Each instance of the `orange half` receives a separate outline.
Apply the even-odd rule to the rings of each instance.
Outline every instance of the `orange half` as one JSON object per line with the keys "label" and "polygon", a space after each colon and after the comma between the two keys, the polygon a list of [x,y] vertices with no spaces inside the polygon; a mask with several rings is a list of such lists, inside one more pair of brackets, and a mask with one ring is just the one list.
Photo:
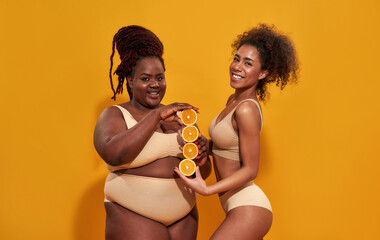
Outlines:
{"label": "orange half", "polygon": [[190,176],[193,175],[196,169],[196,165],[194,161],[190,159],[185,159],[180,162],[179,167],[180,172],[186,176]]}
{"label": "orange half", "polygon": [[199,135],[199,131],[198,131],[197,127],[196,127],[192,125],[187,125],[182,131],[182,138],[187,142],[193,142],[198,139]]}
{"label": "orange half", "polygon": [[180,117],[183,124],[187,125],[191,125],[196,123],[197,119],[197,113],[192,109],[187,109],[183,110]]}
{"label": "orange half", "polygon": [[189,159],[193,159],[198,155],[199,151],[199,150],[196,144],[192,143],[186,143],[183,147],[183,154],[185,158]]}

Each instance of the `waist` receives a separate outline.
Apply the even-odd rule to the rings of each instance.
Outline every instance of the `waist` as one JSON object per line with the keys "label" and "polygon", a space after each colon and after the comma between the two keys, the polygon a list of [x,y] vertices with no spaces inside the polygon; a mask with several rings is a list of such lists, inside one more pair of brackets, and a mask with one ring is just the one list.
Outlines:
{"label": "waist", "polygon": [[149,177],[162,178],[173,178],[174,170],[175,167],[179,167],[178,166],[180,162],[182,160],[176,157],[166,157],[164,158],[158,159],[155,161],[140,167],[132,168],[122,168],[112,171],[114,173],[129,174]]}
{"label": "waist", "polygon": [[239,151],[239,147],[226,149],[219,148],[215,145],[213,145],[212,152],[217,155],[226,159],[237,161],[240,161]]}

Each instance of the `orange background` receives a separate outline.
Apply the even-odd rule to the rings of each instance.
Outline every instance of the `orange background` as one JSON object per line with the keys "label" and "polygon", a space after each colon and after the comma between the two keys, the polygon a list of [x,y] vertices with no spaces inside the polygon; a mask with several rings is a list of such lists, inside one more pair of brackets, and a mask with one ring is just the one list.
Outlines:
{"label": "orange background", "polygon": [[[274,212],[273,226],[266,240],[380,239],[380,200],[379,169],[380,103],[379,99],[380,75],[378,70],[380,47],[379,18],[380,4],[377,0],[290,1],[200,1],[88,1],[60,0],[52,1],[0,0],[0,105],[1,109],[0,132],[1,164],[0,239],[104,239],[105,213],[103,207],[103,186],[107,171],[93,147],[92,138],[94,126],[101,111],[112,103],[108,76],[112,37],[120,27],[131,24],[139,24],[154,31],[164,43],[168,88],[164,103],[176,101],[188,102],[200,108],[199,127],[206,135],[210,121],[223,107],[232,90],[229,86],[228,67],[231,60],[231,43],[239,33],[258,23],[274,24],[294,40],[301,64],[300,84],[288,87],[283,92],[271,87],[271,99],[263,106],[264,126],[262,134],[262,154],[259,175],[256,182],[266,193],[271,201]],[[216,196],[198,198],[200,218],[199,239],[208,239],[223,219],[224,215]],[[216,180],[213,174],[207,181],[211,184]],[[126,101],[127,96],[119,98],[117,102]]]}

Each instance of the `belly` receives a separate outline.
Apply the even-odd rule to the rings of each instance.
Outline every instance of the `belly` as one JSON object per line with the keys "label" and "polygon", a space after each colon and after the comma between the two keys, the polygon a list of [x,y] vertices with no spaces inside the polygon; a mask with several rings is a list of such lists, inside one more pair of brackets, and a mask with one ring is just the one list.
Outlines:
{"label": "belly", "polygon": [[213,163],[216,176],[218,181],[219,181],[230,176],[231,175],[241,168],[241,163],[240,161],[232,160],[225,158],[222,157],[215,154],[213,154]]}
{"label": "belly", "polygon": [[173,178],[174,170],[175,167],[178,167],[179,163],[180,163],[181,159],[174,157],[165,157],[167,158],[162,158],[143,166],[135,168],[127,169],[122,169],[115,172],[118,173],[123,173],[136,175],[152,177],[159,178]]}
{"label": "belly", "polygon": [[195,192],[185,186],[181,179],[172,179],[156,178],[126,174],[122,174],[110,173],[106,180],[104,192],[105,192],[105,202],[114,202],[134,212],[151,219],[161,222],[167,226],[182,218],[188,214],[194,206],[196,199]]}

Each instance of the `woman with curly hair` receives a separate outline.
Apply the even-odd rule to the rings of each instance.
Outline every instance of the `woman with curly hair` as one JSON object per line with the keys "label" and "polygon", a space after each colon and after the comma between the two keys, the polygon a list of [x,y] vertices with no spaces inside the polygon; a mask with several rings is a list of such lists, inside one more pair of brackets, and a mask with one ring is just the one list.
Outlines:
{"label": "woman with curly hair", "polygon": [[[98,120],[94,134],[94,146],[110,171],[105,184],[106,234],[106,239],[144,239],[165,240],[182,239],[195,240],[197,235],[198,217],[195,202],[196,198],[195,192],[185,186],[172,170],[179,164],[181,155],[180,147],[182,142],[177,130],[182,128],[176,112],[186,109],[198,109],[188,104],[182,103],[174,103],[166,106],[160,103],[166,92],[165,71],[163,57],[163,45],[156,35],[151,31],[140,26],[128,26],[120,29],[114,37],[110,74],[111,86],[114,94],[112,98],[116,100],[116,95],[123,92],[124,80],[131,101],[109,107],[103,111]],[[210,164],[207,157],[206,148],[207,139],[201,135],[198,141],[200,153],[196,161],[197,165],[202,167],[203,176],[207,177],[210,172]],[[118,84],[115,91],[112,82],[112,62],[115,51],[115,45],[120,56],[121,62],[114,73],[118,75]]]}
{"label": "woman with curly hair", "polygon": [[288,37],[277,32],[273,26],[262,24],[238,36],[237,40],[233,43],[234,57],[230,67],[230,86],[235,89],[235,93],[230,96],[225,107],[211,123],[209,129],[211,139],[209,143],[209,153],[213,155],[214,167],[217,183],[207,186],[200,173],[198,167],[196,171],[196,178],[188,178],[180,174],[177,168],[175,170],[187,185],[200,194],[205,195],[219,194],[220,201],[226,214],[226,218],[213,235],[211,239],[262,239],[270,229],[272,222],[272,211],[270,202],[262,190],[253,181],[258,174],[260,147],[260,134],[262,126],[262,114],[259,100],[264,101],[267,94],[267,86],[274,81],[282,90],[288,82],[296,82],[297,78],[298,65],[294,46]]}

